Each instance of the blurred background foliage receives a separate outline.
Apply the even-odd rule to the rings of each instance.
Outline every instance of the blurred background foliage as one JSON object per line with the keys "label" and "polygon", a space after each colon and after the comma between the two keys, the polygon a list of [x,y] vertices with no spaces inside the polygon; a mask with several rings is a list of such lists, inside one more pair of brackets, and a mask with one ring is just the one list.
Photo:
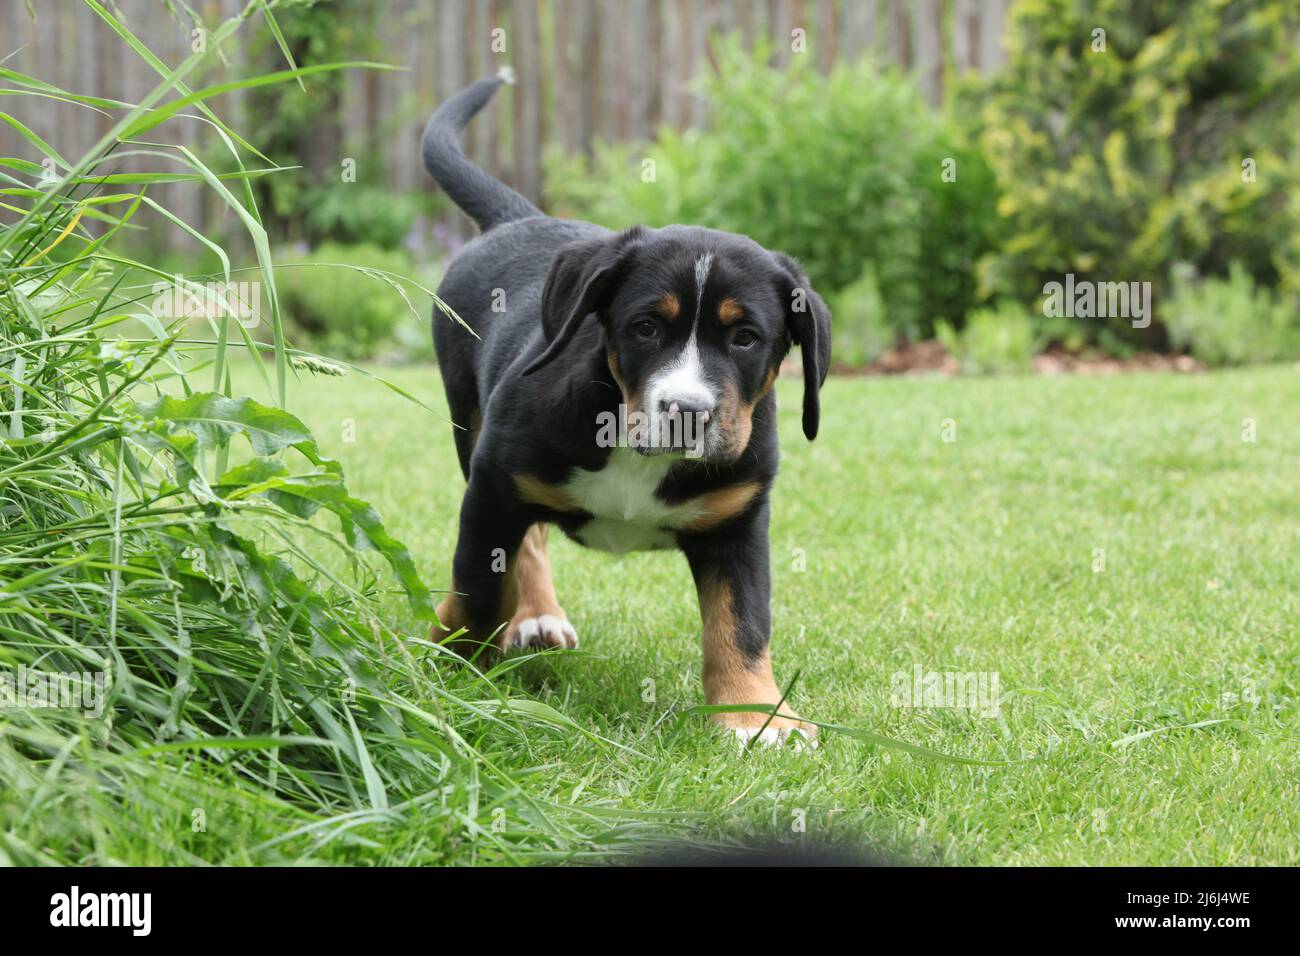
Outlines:
{"label": "blurred background foliage", "polygon": [[[1024,372],[1042,349],[1125,355],[1136,349],[1185,352],[1210,365],[1300,358],[1300,61],[1296,6],[1284,0],[1221,0],[1200,4],[1106,0],[1022,0],[1010,7],[1004,28],[1005,61],[998,70],[955,78],[939,106],[926,102],[915,75],[870,55],[838,61],[823,73],[812,56],[782,56],[761,36],[746,49],[737,32],[713,34],[709,64],[692,79],[691,91],[707,104],[708,122],[680,130],[664,123],[649,141],[596,138],[588,152],[554,146],[545,152],[542,199],[551,213],[590,219],[613,228],[688,222],[741,233],[798,257],[834,308],[838,367],[859,368],[906,344],[936,338],[964,372]],[[409,270],[412,228],[427,228],[432,193],[401,193],[340,181],[338,128],[319,119],[338,107],[341,74],[330,74],[304,95],[280,89],[254,98],[256,145],[279,163],[304,165],[307,175],[259,180],[274,231],[306,246],[295,261],[344,262],[400,273]],[[380,354],[428,357],[400,296],[349,271],[287,270],[284,301],[299,331],[324,351],[352,358]],[[320,4],[297,6],[280,18],[297,59],[306,63],[376,56],[373,6]],[[1054,319],[1043,315],[1044,285],[1070,272],[1077,282],[1151,282],[1155,322],[1140,331],[1122,317]],[[273,61],[274,43],[255,54]]]}
{"label": "blurred background foliage", "polygon": [[[1300,204],[1296,189],[1300,168],[1300,62],[1296,5],[1278,0],[1189,4],[1023,0],[1009,11],[1006,63],[997,72],[960,83],[944,109],[928,110],[909,79],[864,60],[837,68],[826,78],[795,66],[780,72],[730,46],[701,87],[715,108],[713,126],[682,136],[664,129],[649,148],[659,179],[648,183],[623,173],[640,154],[634,145],[604,146],[589,162],[556,156],[551,167],[552,196],[563,210],[614,226],[689,220],[743,233],[802,258],[815,282],[835,305],[838,361],[852,365],[869,362],[895,343],[935,334],[968,371],[1026,369],[1035,349],[1096,347],[1120,355],[1135,347],[1185,350],[1207,364],[1297,358]],[[1143,331],[1120,319],[1078,318],[1066,325],[1042,315],[1043,287],[1070,272],[1077,282],[1151,282],[1156,320]]]}
{"label": "blurred background foliage", "polygon": [[[1185,262],[1205,276],[1224,277],[1235,261],[1258,286],[1300,292],[1299,228],[1300,49],[1296,35],[1298,6],[1285,0],[1134,4],[1118,0],[1026,0],[1011,9],[1007,37],[1009,53],[1004,69],[963,96],[964,112],[978,117],[978,143],[996,173],[999,213],[1006,226],[1004,242],[980,263],[980,291],[1031,303],[1046,282],[1072,271],[1079,281],[1145,280],[1153,282],[1158,321],[1144,332],[1145,344],[1163,347],[1170,320],[1170,270]],[[1092,320],[1091,337],[1104,342],[1106,334],[1130,334],[1123,325]],[[1243,309],[1248,309],[1250,286],[1244,279],[1232,285]],[[1258,321],[1271,328],[1266,309]]]}
{"label": "blurred background foliage", "polygon": [[[926,106],[913,82],[864,58],[820,76],[805,58],[782,70],[770,67],[766,45],[745,53],[735,41],[718,45],[718,70],[701,78],[700,89],[712,106],[713,124],[681,134],[664,128],[648,150],[639,144],[602,144],[590,160],[553,154],[546,178],[557,209],[618,228],[640,223],[656,226],[688,221],[747,235],[769,248],[785,251],[801,260],[819,291],[842,299],[847,289],[878,297],[888,308],[887,316],[861,315],[864,322],[884,320],[896,334],[912,339],[932,336],[936,317],[964,313],[975,293],[973,266],[990,249],[997,225],[992,171],[979,153],[965,144],[959,131]],[[957,182],[942,181],[942,162],[954,159]],[[862,350],[853,357],[874,358]]]}
{"label": "blurred background foliage", "polygon": [[[837,361],[848,366],[869,363],[895,344],[935,335],[966,371],[1028,370],[1033,353],[1048,348],[1126,354],[1135,348],[1187,351],[1207,365],[1300,358],[1298,317],[1300,58],[1296,5],[1276,0],[1189,4],[1022,0],[1009,11],[1007,61],[999,71],[959,83],[943,109],[928,109],[911,79],[864,59],[821,76],[797,63],[781,71],[729,44],[700,86],[714,107],[711,127],[680,134],[665,128],[650,145],[602,144],[589,159],[553,155],[548,169],[552,200],[564,212],[615,226],[690,220],[736,231],[799,257],[834,308]],[[1051,319],[1043,314],[1044,286],[1070,272],[1077,282],[1151,282],[1155,321],[1141,331],[1122,318]],[[654,160],[655,181],[646,182],[642,158]]]}
{"label": "blurred background foliage", "polygon": [[[613,228],[684,221],[739,232],[799,258],[833,310],[838,368],[892,368],[917,343],[939,344],[962,370],[1030,369],[1035,353],[1120,356],[1149,351],[1184,354],[1210,365],[1300,358],[1300,7],[1292,0],[1149,0],[837,1],[721,4],[706,0],[643,0],[610,6],[594,0],[443,0],[432,8],[402,0],[297,0],[278,7],[277,19],[294,62],[304,66],[349,60],[390,61],[407,72],[360,70],[316,74],[298,85],[257,87],[242,93],[240,128],[272,164],[298,170],[250,180],[271,240],[284,248],[286,312],[296,341],[344,356],[426,359],[427,340],[394,287],[353,271],[298,266],[341,261],[436,282],[436,270],[473,233],[419,168],[418,133],[433,104],[463,83],[510,63],[522,78],[464,133],[468,154],[556,215],[588,218]],[[1151,282],[1154,320],[1143,330],[1124,318],[1052,318],[1044,315],[1044,286],[1071,273],[1077,282]],[[233,63],[213,63],[209,83],[240,72],[283,69],[286,55],[270,31],[258,31]],[[162,228],[138,237],[171,272],[188,265]],[[228,217],[208,224],[236,243],[238,231]],[[214,268],[200,248],[185,272]],[[501,50],[487,46],[496,26],[507,29]],[[220,143],[201,152],[219,170]]]}

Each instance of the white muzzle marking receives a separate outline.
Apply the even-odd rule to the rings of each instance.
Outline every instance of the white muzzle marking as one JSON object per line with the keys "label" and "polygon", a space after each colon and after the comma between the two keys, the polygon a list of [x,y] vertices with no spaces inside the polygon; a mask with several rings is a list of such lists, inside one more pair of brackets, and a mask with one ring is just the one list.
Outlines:
{"label": "white muzzle marking", "polygon": [[[701,359],[697,336],[704,290],[713,259],[711,252],[700,257],[695,261],[696,309],[688,339],[679,355],[667,366],[650,378],[646,390],[646,407],[656,428],[665,429],[670,427],[680,410],[703,410],[711,414],[717,405],[718,395],[705,374]],[[694,429],[690,434],[697,436],[709,419],[700,415],[693,424]]]}

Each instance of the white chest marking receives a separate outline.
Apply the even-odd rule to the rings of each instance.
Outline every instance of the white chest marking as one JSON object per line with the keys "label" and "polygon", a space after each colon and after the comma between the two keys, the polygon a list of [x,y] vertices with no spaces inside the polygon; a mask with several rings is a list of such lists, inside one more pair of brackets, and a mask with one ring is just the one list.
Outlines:
{"label": "white chest marking", "polygon": [[644,456],[629,448],[617,448],[612,451],[605,467],[597,472],[577,468],[563,489],[578,506],[596,516],[578,531],[577,536],[588,547],[618,553],[672,547],[675,542],[670,529],[681,528],[701,515],[701,508],[688,502],[671,506],[655,496],[655,492],[676,460],[674,455]]}

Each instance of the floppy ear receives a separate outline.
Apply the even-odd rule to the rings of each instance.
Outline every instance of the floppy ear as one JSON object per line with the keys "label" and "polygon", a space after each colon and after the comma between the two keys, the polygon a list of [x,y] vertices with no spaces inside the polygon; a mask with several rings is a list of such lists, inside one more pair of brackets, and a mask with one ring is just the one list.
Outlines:
{"label": "floppy ear", "polygon": [[608,304],[643,233],[639,226],[614,236],[575,242],[562,247],[553,261],[544,286],[541,305],[543,334],[549,345],[522,373],[526,377],[553,360],[569,342],[587,316]]}
{"label": "floppy ear", "polygon": [[819,390],[826,377],[830,363],[831,345],[830,312],[820,296],[812,289],[807,276],[796,260],[785,254],[777,252],[772,254],[780,269],[782,277],[779,286],[784,299],[788,327],[793,341],[800,346],[804,378],[804,390],[802,424],[806,438],[811,441],[818,433],[820,414]]}

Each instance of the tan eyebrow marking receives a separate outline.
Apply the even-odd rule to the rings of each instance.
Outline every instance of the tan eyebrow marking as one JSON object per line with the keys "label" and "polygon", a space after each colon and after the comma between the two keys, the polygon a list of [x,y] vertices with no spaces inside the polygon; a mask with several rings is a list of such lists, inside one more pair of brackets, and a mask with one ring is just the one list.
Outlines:
{"label": "tan eyebrow marking", "polygon": [[727,297],[719,304],[718,315],[719,320],[722,324],[726,325],[736,321],[743,316],[743,310],[740,304],[733,298]]}
{"label": "tan eyebrow marking", "polygon": [[677,296],[671,292],[665,292],[659,301],[659,308],[664,317],[670,321],[675,320],[678,316],[680,312],[680,302]]}

